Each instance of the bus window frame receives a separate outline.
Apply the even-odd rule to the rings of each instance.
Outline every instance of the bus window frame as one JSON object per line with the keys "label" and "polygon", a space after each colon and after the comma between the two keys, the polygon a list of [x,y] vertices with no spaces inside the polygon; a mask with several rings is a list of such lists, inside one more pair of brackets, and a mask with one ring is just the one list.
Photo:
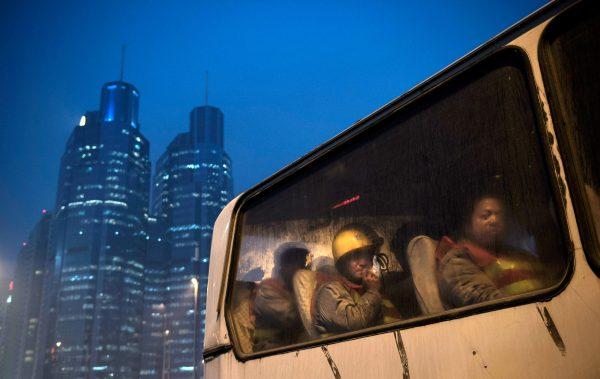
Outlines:
{"label": "bus window frame", "polygon": [[[548,131],[533,74],[531,61],[523,49],[508,43],[497,46],[489,51],[474,55],[460,68],[446,76],[441,73],[412,92],[395,100],[317,148],[301,159],[289,165],[242,195],[234,207],[230,232],[228,237],[226,267],[227,285],[224,302],[224,314],[233,352],[237,360],[243,362],[259,358],[351,340],[445,321],[541,301],[548,301],[562,292],[572,278],[574,257],[573,244],[570,237],[565,209],[566,205],[561,194],[559,176],[551,146],[546,138]],[[470,73],[471,69],[501,54],[510,54],[511,51],[519,55],[522,60],[525,78],[536,128],[544,157],[542,159],[551,193],[550,197],[556,211],[557,226],[560,231],[566,264],[562,278],[553,286],[504,299],[500,299],[453,309],[438,314],[421,316],[397,322],[370,327],[358,330],[257,352],[247,353],[240,350],[231,312],[233,298],[232,294],[236,277],[240,248],[240,224],[243,207],[250,201],[273,189],[290,178],[301,173],[315,162],[326,159],[333,153],[356,139],[360,139],[372,129],[398,112],[406,111],[416,103],[442,87]]]}
{"label": "bus window frame", "polygon": [[[540,37],[538,44],[538,57],[547,99],[559,149],[563,153],[568,156],[576,156],[575,152],[574,132],[568,125],[568,117],[561,111],[558,100],[562,95],[557,89],[556,78],[552,72],[555,65],[550,50],[550,35],[560,35],[568,26],[574,13],[580,12],[579,8],[587,6],[584,0],[568,8],[549,22]],[[596,276],[600,277],[600,231],[597,230],[589,210],[590,206],[587,197],[584,193],[584,183],[581,165],[572,159],[564,159],[563,163],[565,171],[565,178],[569,188],[584,253],[588,264]],[[595,260],[592,255],[596,256]]]}

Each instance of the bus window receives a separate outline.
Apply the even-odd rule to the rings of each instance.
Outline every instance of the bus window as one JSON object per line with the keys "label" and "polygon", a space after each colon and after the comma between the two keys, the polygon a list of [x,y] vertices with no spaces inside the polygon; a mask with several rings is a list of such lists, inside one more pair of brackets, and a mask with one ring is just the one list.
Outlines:
{"label": "bus window", "polygon": [[564,278],[568,262],[559,220],[561,214],[554,200],[532,94],[527,61],[519,50],[505,48],[385,117],[381,116],[349,139],[335,142],[330,150],[314,153],[318,156],[305,165],[296,165],[247,195],[237,212],[233,244],[233,276],[226,311],[236,353],[246,357],[308,345],[329,337],[341,338],[400,324],[462,309],[511,304],[511,300],[548,291]]}
{"label": "bus window", "polygon": [[589,261],[600,275],[600,155],[597,150],[600,143],[600,72],[597,65],[600,60],[600,10],[594,2],[589,1],[577,5],[572,9],[561,15],[551,23],[543,35],[541,43],[541,61],[543,65],[547,90],[560,146],[569,158],[564,160],[576,212],[585,250]]}

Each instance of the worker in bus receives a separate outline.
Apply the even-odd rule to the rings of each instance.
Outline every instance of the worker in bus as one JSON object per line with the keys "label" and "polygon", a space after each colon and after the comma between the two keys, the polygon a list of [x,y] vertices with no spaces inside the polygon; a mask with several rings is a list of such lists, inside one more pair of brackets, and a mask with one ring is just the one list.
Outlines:
{"label": "worker in bus", "polygon": [[447,236],[442,238],[436,250],[436,258],[438,262],[439,284],[441,294],[447,304],[452,307],[458,307],[524,293],[543,288],[544,284],[541,279],[542,267],[538,259],[528,252],[506,244],[507,210],[504,202],[500,196],[493,194],[486,194],[476,198],[465,211],[461,235],[456,241]]}
{"label": "worker in bus", "polygon": [[271,277],[262,281],[257,287],[253,304],[253,310],[255,318],[254,343],[254,352],[297,342],[304,330],[293,294],[292,282],[294,275],[298,270],[306,268],[309,251],[302,243],[286,243],[279,246],[274,253],[275,265]]}
{"label": "worker in bus", "polygon": [[314,317],[316,330],[324,336],[357,330],[378,324],[382,322],[390,322],[400,319],[399,314],[388,299],[382,295],[382,286],[379,273],[373,270],[373,258],[378,254],[384,240],[369,226],[361,224],[349,224],[344,227],[335,235],[332,245],[332,251],[338,275],[332,280],[320,286],[315,295]]}

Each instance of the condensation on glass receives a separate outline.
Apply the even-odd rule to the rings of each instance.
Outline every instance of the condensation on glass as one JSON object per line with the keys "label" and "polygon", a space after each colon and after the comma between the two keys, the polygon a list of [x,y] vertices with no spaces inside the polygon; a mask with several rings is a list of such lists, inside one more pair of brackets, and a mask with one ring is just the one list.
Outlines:
{"label": "condensation on glass", "polygon": [[234,240],[234,280],[228,299],[228,319],[237,353],[252,354],[393,323],[402,323],[459,308],[535,294],[558,284],[565,274],[568,260],[559,221],[561,213],[556,206],[530,83],[527,62],[520,51],[507,48],[481,62],[400,111],[392,114],[327,154],[246,201],[239,211]]}
{"label": "condensation on glass", "polygon": [[600,155],[597,150],[600,145],[600,73],[598,69],[600,61],[600,9],[595,2],[590,1],[578,4],[552,22],[544,33],[541,44],[541,61],[552,111],[552,115],[557,133],[559,145],[567,159],[564,159],[579,225],[585,249],[590,262],[600,275]]}

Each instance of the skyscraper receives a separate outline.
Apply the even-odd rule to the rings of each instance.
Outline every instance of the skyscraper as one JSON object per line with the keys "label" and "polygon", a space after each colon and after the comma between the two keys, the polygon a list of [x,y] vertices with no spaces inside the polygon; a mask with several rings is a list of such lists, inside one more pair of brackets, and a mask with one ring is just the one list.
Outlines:
{"label": "skyscraper", "polygon": [[[190,114],[189,131],[178,135],[169,145],[166,151],[158,160],[153,185],[153,214],[164,224],[164,234],[169,250],[169,263],[166,281],[165,310],[167,337],[165,345],[165,367],[171,378],[189,378],[194,376],[194,364],[201,361],[201,355],[204,330],[204,308],[207,284],[208,268],[213,225],[219,213],[232,197],[232,185],[231,160],[224,150],[223,139],[223,112],[214,106],[201,106],[193,109]],[[196,375],[201,376],[201,366]]]}
{"label": "skyscraper", "polygon": [[23,243],[18,256],[14,276],[9,285],[9,294],[7,300],[7,308],[4,335],[0,340],[3,346],[3,353],[0,357],[0,377],[17,379],[24,378],[31,378],[33,374],[36,342],[38,335],[41,331],[39,327],[40,307],[43,289],[44,270],[47,252],[51,216],[44,210],[42,216],[31,232],[27,241]]}
{"label": "skyscraper", "polygon": [[51,372],[54,377],[112,377],[133,378],[139,375],[141,350],[144,262],[146,246],[150,174],[149,143],[140,132],[138,119],[139,91],[132,85],[122,81],[108,82],[102,87],[100,110],[86,113],[72,132],[61,161],[56,204],[56,214],[52,225],[46,288],[43,305],[46,315],[44,322],[49,333],[38,344],[38,349],[46,349],[46,359],[37,369],[38,374]]}

